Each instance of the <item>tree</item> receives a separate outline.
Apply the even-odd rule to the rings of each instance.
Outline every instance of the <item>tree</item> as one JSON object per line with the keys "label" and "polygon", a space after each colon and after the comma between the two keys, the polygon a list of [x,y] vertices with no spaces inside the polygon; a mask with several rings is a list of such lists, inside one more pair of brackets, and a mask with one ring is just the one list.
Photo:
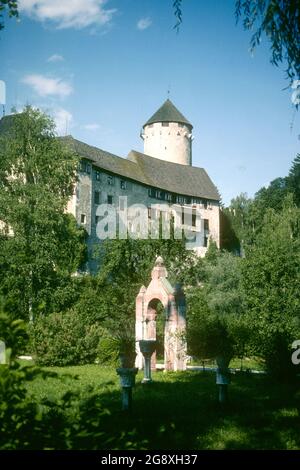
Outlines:
{"label": "tree", "polygon": [[245,315],[243,295],[241,288],[241,267],[242,259],[227,252],[219,252],[215,258],[205,259],[205,266],[202,287],[192,288],[188,291],[188,345],[192,354],[203,358],[226,356],[230,358],[234,355],[244,356],[246,344],[249,336],[249,330],[245,321]]}
{"label": "tree", "polygon": [[[256,25],[257,27],[253,34],[250,42],[251,50],[254,50],[256,46],[260,44],[262,34],[265,33],[271,43],[271,63],[276,66],[285,61],[287,65],[286,72],[290,80],[300,77],[300,4],[298,0],[236,0],[235,14],[237,22],[242,17],[244,28],[252,31]],[[182,20],[182,10],[183,0],[175,0],[173,4],[176,21],[175,28],[178,30]]]}
{"label": "tree", "polygon": [[7,11],[9,16],[9,17],[13,17],[18,18],[19,15],[18,10],[18,1],[16,0],[0,0],[0,30],[4,28],[3,13]]}
{"label": "tree", "polygon": [[25,319],[29,317],[33,318],[36,313],[49,311],[54,297],[62,293],[63,286],[67,287],[71,275],[78,267],[85,257],[84,231],[77,228],[75,219],[65,212],[68,200],[73,194],[78,158],[57,139],[54,132],[54,123],[49,117],[37,110],[27,107],[23,113],[9,117],[9,123],[0,137],[0,219],[2,226],[0,233],[0,263],[1,267],[0,282],[0,293],[6,297],[6,308],[13,312],[16,317]]}
{"label": "tree", "polygon": [[266,34],[271,43],[271,63],[276,66],[283,62],[287,63],[286,73],[291,80],[300,77],[300,4],[298,0],[237,0],[236,5],[236,16],[237,20],[243,16],[243,24],[245,29],[252,30],[257,23],[257,28],[251,39],[251,49],[253,50],[256,46],[260,44],[262,33]]}
{"label": "tree", "polygon": [[283,210],[278,213],[271,209],[267,211],[261,233],[257,237],[254,244],[246,248],[246,257],[243,261],[242,270],[243,274],[242,284],[245,295],[245,301],[250,323],[254,330],[253,338],[257,353],[266,360],[267,368],[274,374],[281,377],[288,376],[292,366],[290,349],[293,339],[297,339],[300,332],[299,326],[300,314],[300,295],[299,291],[300,271],[300,210],[293,205],[292,199],[290,195],[285,199]]}
{"label": "tree", "polygon": [[293,193],[294,197],[294,200],[298,207],[300,207],[300,154],[297,154],[297,155],[294,160],[288,176],[287,179],[287,186],[289,191]]}

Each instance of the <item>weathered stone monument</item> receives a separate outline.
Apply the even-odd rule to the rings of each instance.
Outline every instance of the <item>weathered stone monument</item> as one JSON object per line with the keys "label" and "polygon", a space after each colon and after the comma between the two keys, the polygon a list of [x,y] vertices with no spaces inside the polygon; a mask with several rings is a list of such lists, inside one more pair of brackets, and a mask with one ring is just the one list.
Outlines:
{"label": "weathered stone monument", "polygon": [[[138,341],[143,340],[156,340],[156,328],[157,306],[160,301],[163,306],[165,318],[164,335],[164,366],[166,371],[179,371],[186,370],[186,358],[187,360],[185,335],[186,325],[186,310],[185,297],[182,289],[180,285],[173,287],[167,279],[168,275],[162,258],[158,256],[151,274],[152,279],[148,287],[142,286],[136,300],[136,334],[137,354],[136,365],[139,369],[143,368],[144,361],[143,356],[140,350]],[[151,368],[156,368],[156,355],[154,352],[151,359]]]}

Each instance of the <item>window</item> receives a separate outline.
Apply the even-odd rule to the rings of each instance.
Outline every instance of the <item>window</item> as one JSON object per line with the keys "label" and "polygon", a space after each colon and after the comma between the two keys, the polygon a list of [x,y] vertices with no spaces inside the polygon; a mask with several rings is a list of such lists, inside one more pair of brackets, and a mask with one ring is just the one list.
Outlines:
{"label": "window", "polygon": [[196,212],[194,209],[192,212],[192,226],[195,227],[196,227]]}
{"label": "window", "polygon": [[114,185],[114,177],[110,175],[107,177],[107,181],[108,185]]}
{"label": "window", "polygon": [[204,230],[208,231],[209,229],[209,220],[208,219],[204,219]]}
{"label": "window", "polygon": [[149,188],[148,191],[148,196],[152,198],[156,197],[155,196],[155,190],[153,188]]}
{"label": "window", "polygon": [[206,235],[204,238],[204,247],[207,247],[208,245],[208,238]]}
{"label": "window", "polygon": [[167,122],[162,122],[162,127],[169,127],[169,123]]}
{"label": "window", "polygon": [[101,173],[99,171],[95,171],[95,179],[98,181],[102,180],[101,179]]}
{"label": "window", "polygon": [[94,203],[96,204],[100,204],[100,193],[99,191],[95,191],[94,194]]}
{"label": "window", "polygon": [[86,161],[82,160],[80,164],[80,168],[81,172],[86,173],[88,173],[89,174],[91,170],[91,165]]}
{"label": "window", "polygon": [[108,195],[107,198],[107,204],[113,204],[113,196],[112,195]]}
{"label": "window", "polygon": [[164,198],[164,192],[159,190],[156,190],[155,196],[158,200],[159,199],[163,200]]}
{"label": "window", "polygon": [[172,194],[168,193],[166,193],[165,196],[166,201],[171,202],[172,202]]}
{"label": "window", "polygon": [[176,202],[180,204],[185,204],[186,202],[185,198],[182,196],[177,196],[177,200]]}
{"label": "window", "polygon": [[203,205],[204,209],[207,209],[207,200],[203,200]]}
{"label": "window", "polygon": [[97,225],[98,224],[100,220],[100,216],[96,215],[95,218],[95,224]]}
{"label": "window", "polygon": [[125,180],[121,180],[120,183],[120,188],[123,190],[127,189],[127,182]]}
{"label": "window", "polygon": [[81,214],[81,219],[80,219],[82,224],[85,224],[86,222],[86,215],[85,214]]}

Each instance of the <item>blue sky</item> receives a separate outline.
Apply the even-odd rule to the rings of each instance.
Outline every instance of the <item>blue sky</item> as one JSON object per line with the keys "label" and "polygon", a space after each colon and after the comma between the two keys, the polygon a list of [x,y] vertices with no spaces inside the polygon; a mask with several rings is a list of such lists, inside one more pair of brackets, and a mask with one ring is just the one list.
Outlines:
{"label": "blue sky", "polygon": [[141,126],[157,109],[167,97],[170,88],[170,98],[179,109],[194,125],[193,165],[204,167],[218,188],[225,203],[243,191],[250,196],[277,176],[285,176],[299,148],[299,113],[295,115],[293,129],[289,128],[293,117],[290,89],[283,91],[287,84],[284,78],[284,72],[269,63],[269,44],[264,41],[252,57],[249,51],[249,34],[234,22],[234,0],[183,0],[183,23],[178,34],[174,31],[173,0],[37,0],[21,0],[21,22],[6,21],[6,27],[0,34],[0,78],[7,83],[7,114],[13,105],[19,109],[27,103],[40,107],[55,116],[60,134],[69,133],[83,141],[124,157],[133,149],[142,151],[142,142],[139,136]]}

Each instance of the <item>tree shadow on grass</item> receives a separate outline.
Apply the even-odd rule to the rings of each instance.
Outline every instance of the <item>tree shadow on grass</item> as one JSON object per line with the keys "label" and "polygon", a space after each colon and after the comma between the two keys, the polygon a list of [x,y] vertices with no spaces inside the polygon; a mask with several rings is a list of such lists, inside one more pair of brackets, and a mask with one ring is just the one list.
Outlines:
{"label": "tree shadow on grass", "polygon": [[136,384],[133,394],[133,409],[130,415],[121,411],[121,400],[119,391],[101,393],[93,399],[101,401],[102,407],[107,408],[110,414],[101,418],[97,429],[102,429],[105,439],[100,442],[90,432],[88,424],[93,406],[85,409],[86,417],[81,416],[81,421],[87,423],[86,432],[89,437],[84,444],[80,436],[74,438],[74,444],[80,448],[104,448],[101,444],[112,445],[105,448],[188,449],[300,449],[299,429],[300,425],[299,413],[300,401],[299,387],[300,382],[292,384],[273,384],[268,377],[240,374],[235,376],[230,387],[230,399],[228,404],[221,406],[217,401],[217,392],[214,373],[187,372],[183,373],[155,374],[153,383],[149,385]]}
{"label": "tree shadow on grass", "polygon": [[190,372],[154,373],[152,384],[142,386],[140,373],[133,394],[133,409],[131,413],[121,412],[121,391],[117,384],[117,375],[115,382],[103,383],[98,387],[81,393],[69,391],[61,398],[43,403],[45,410],[42,419],[35,420],[29,419],[19,433],[20,440],[16,442],[16,448],[46,449],[93,449],[97,450],[110,449],[187,450],[210,449],[300,449],[300,380],[290,384],[278,384],[271,382],[267,376],[259,376],[244,374],[235,375],[229,388],[229,401],[224,407],[217,402],[217,391],[214,372]]}

